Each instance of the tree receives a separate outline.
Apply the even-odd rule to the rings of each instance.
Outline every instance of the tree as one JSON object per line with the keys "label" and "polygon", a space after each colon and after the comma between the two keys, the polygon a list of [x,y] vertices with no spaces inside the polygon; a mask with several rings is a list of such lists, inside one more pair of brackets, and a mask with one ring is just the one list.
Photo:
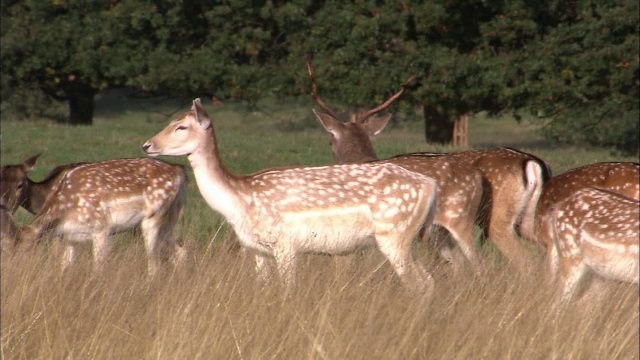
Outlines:
{"label": "tree", "polygon": [[526,108],[547,121],[545,131],[548,136],[562,141],[607,146],[630,152],[638,152],[640,92],[640,60],[638,56],[640,25],[640,7],[638,1],[619,1],[615,2],[576,3],[576,8],[569,19],[564,20],[528,48],[528,53],[554,60],[537,63],[531,59],[524,64],[529,68],[536,68],[537,72],[529,71],[528,83],[532,83],[531,97]]}
{"label": "tree", "polygon": [[281,52],[280,41],[283,32],[293,30],[305,15],[295,4],[284,2],[275,5],[270,1],[255,1],[250,4],[241,0],[217,1],[191,1],[163,0],[151,2],[130,0],[104,2],[58,1],[45,2],[34,0],[11,2],[4,0],[2,8],[2,102],[7,103],[22,103],[14,95],[17,88],[27,86],[43,91],[51,98],[69,102],[69,124],[91,124],[93,113],[93,101],[96,93],[109,88],[127,86],[158,94],[186,96],[196,93],[255,101],[276,87],[270,74],[278,72],[276,56]]}
{"label": "tree", "polygon": [[108,2],[2,0],[2,104],[17,104],[17,89],[42,90],[52,98],[69,101],[71,123],[91,123],[94,93],[113,87],[128,86],[157,94],[185,96],[213,95],[253,102],[267,95],[308,96],[310,87],[303,56],[309,52],[315,53],[314,63],[322,96],[333,104],[352,108],[369,107],[386,99],[413,73],[418,75],[400,104],[406,110],[422,108],[425,122],[425,136],[428,142],[450,143],[455,120],[482,110],[494,114],[509,112],[530,112],[545,120],[545,133],[553,139],[637,149],[639,85],[638,32],[638,1],[620,0],[604,3],[599,2],[468,0],[401,1],[375,0],[345,2],[332,0],[244,1],[115,0]]}
{"label": "tree", "polygon": [[2,1],[2,71],[3,79],[1,93],[3,101],[20,101],[12,98],[13,90],[26,84],[34,86],[56,100],[67,101],[69,105],[69,124],[92,124],[94,97],[97,92],[111,87],[136,85],[132,78],[146,69],[148,54],[166,42],[174,40],[169,33],[175,20],[174,2],[165,0],[161,6],[138,1],[105,2],[91,1],[47,1],[28,0],[16,2]]}

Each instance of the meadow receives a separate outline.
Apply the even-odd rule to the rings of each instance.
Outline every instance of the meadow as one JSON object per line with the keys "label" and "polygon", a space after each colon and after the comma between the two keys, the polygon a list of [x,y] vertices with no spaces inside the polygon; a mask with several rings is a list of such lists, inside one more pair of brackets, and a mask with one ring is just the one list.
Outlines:
{"label": "meadow", "polygon": [[[478,274],[468,267],[454,272],[422,244],[415,244],[415,255],[435,277],[437,287],[431,300],[405,290],[380,254],[373,249],[342,257],[307,255],[300,261],[298,286],[288,298],[276,281],[262,288],[256,285],[252,259],[240,253],[228,225],[202,201],[185,157],[163,159],[186,165],[190,180],[185,220],[180,237],[190,253],[187,262],[176,268],[168,264],[153,280],[146,276],[146,256],[138,233],[117,234],[117,243],[104,271],[93,275],[89,246],[80,255],[75,267],[62,275],[60,268],[60,247],[54,242],[34,252],[2,253],[1,274],[1,299],[2,333],[0,354],[3,359],[461,359],[638,359],[640,351],[638,285],[595,282],[599,291],[587,293],[560,316],[550,310],[552,292],[544,283],[543,252],[530,245],[531,256],[537,259],[540,267],[529,274],[518,274],[488,242],[483,246],[487,266]],[[54,167],[65,163],[145,156],[140,146],[190,105],[167,100],[135,100],[113,95],[100,97],[93,127],[71,127],[47,121],[2,121],[1,165],[20,163],[35,153],[43,152],[31,179],[39,180]],[[262,102],[255,109],[231,103],[217,108],[205,103],[213,119],[224,164],[239,175],[270,167],[289,165],[323,165],[332,163],[328,136],[310,111],[313,106],[311,101]],[[478,116],[470,120],[470,147],[512,146],[546,159],[555,175],[581,165],[603,161],[639,161],[635,158],[615,155],[604,149],[550,146],[536,133],[537,126],[526,121],[519,124],[509,118],[494,119]],[[380,158],[406,152],[461,150],[424,143],[422,121],[393,123],[373,142]],[[15,218],[26,226],[33,216],[20,209]]]}

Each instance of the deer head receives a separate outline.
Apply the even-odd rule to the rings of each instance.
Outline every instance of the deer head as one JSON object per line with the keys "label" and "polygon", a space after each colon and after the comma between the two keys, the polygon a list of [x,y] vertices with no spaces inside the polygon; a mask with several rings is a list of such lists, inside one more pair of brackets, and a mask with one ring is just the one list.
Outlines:
{"label": "deer head", "polygon": [[23,201],[25,194],[25,190],[28,179],[27,177],[28,173],[32,171],[38,159],[41,154],[39,153],[29,158],[21,164],[1,166],[0,175],[0,186],[1,198],[4,205],[9,213],[14,213]]}
{"label": "deer head", "polygon": [[351,118],[349,122],[344,123],[338,120],[338,116],[322,99],[319,94],[313,66],[311,62],[311,56],[307,54],[306,61],[307,67],[312,83],[312,96],[317,105],[325,111],[324,113],[313,110],[314,113],[324,127],[331,135],[331,145],[336,163],[355,163],[376,160],[377,157],[369,139],[382,131],[391,119],[391,114],[378,115],[401,97],[409,83],[413,81],[416,75],[411,75],[407,81],[402,84],[402,89],[393,95],[382,104],[370,110],[351,114]]}
{"label": "deer head", "polygon": [[208,115],[206,111],[202,106],[199,98],[194,100],[191,110],[172,122],[163,130],[143,145],[143,149],[148,156],[154,157],[159,155],[176,156],[188,155],[192,153],[204,143],[208,143],[210,135],[208,131],[212,126]]}

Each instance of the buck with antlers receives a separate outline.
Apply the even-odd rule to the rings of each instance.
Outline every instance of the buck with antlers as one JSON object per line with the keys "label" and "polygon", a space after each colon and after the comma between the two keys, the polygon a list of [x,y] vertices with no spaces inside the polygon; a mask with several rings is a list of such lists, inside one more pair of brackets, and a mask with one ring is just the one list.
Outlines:
{"label": "buck with antlers", "polygon": [[303,253],[345,254],[365,246],[376,245],[405,284],[417,290],[430,292],[433,286],[431,276],[412,256],[412,240],[423,224],[429,225],[432,217],[437,188],[434,180],[390,164],[373,164],[309,167],[272,168],[245,177],[231,174],[221,162],[212,121],[197,98],[191,110],[183,114],[142,146],[149,156],[167,155],[172,156],[186,155],[192,167],[201,194],[210,207],[222,215],[232,226],[240,243],[255,255],[259,280],[264,281],[271,277],[272,268],[270,259],[274,259],[278,271],[289,290],[295,281],[297,255]]}
{"label": "buck with antlers", "polygon": [[557,267],[553,272],[559,290],[558,295],[559,304],[564,306],[572,296],[584,275],[589,270],[605,278],[634,283],[639,283],[640,201],[606,190],[587,187],[574,192],[569,196],[551,206],[546,221],[551,233],[551,242],[547,245],[552,249],[550,263]]}
{"label": "buck with antlers", "polygon": [[554,237],[552,224],[553,210],[554,206],[582,189],[591,188],[597,188],[611,191],[635,200],[640,200],[640,164],[625,162],[609,162],[592,164],[573,169],[550,179],[543,189],[535,214],[535,234],[531,237],[541,248],[546,248],[547,254],[547,266],[550,278],[555,278],[558,267],[557,261],[558,257],[556,246],[552,246]]}
{"label": "buck with antlers", "polygon": [[182,166],[170,164],[155,159],[120,159],[79,165],[67,171],[50,192],[40,210],[30,225],[20,230],[22,239],[34,243],[39,242],[47,235],[62,237],[66,245],[63,260],[63,270],[75,262],[76,244],[83,242],[92,242],[96,270],[101,268],[110,251],[113,233],[141,226],[149,261],[148,268],[149,274],[153,275],[158,269],[160,259],[164,256],[173,256],[175,261],[182,260],[186,251],[176,244],[174,236],[174,228],[182,216],[186,197],[187,178]]}
{"label": "buck with antlers", "polygon": [[[548,167],[543,161],[529,154],[511,149],[501,149],[478,150],[447,154],[427,153],[414,153],[401,155],[382,161],[393,163],[436,178],[441,189],[434,223],[442,226],[448,230],[470,260],[475,263],[478,256],[472,229],[478,217],[478,209],[486,210],[489,214],[481,224],[486,234],[507,257],[521,270],[529,269],[533,264],[525,249],[519,242],[515,228],[523,214],[533,213],[543,183],[549,175]],[[318,93],[313,66],[307,56],[307,67],[312,83],[312,95],[315,101],[326,113],[314,112],[324,127],[331,135],[331,146],[336,163],[359,163],[378,160],[370,139],[382,131],[392,115],[377,116],[403,94],[402,93],[413,77],[403,84],[403,88],[381,105],[361,114],[353,114],[349,122],[343,123],[338,120],[335,112],[324,103]]]}

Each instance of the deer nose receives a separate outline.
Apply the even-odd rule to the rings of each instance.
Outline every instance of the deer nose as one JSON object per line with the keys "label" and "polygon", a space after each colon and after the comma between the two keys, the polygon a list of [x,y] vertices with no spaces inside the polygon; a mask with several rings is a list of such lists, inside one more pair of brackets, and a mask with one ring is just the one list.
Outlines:
{"label": "deer nose", "polygon": [[142,145],[142,147],[143,151],[147,152],[147,151],[151,146],[152,145],[148,142]]}

